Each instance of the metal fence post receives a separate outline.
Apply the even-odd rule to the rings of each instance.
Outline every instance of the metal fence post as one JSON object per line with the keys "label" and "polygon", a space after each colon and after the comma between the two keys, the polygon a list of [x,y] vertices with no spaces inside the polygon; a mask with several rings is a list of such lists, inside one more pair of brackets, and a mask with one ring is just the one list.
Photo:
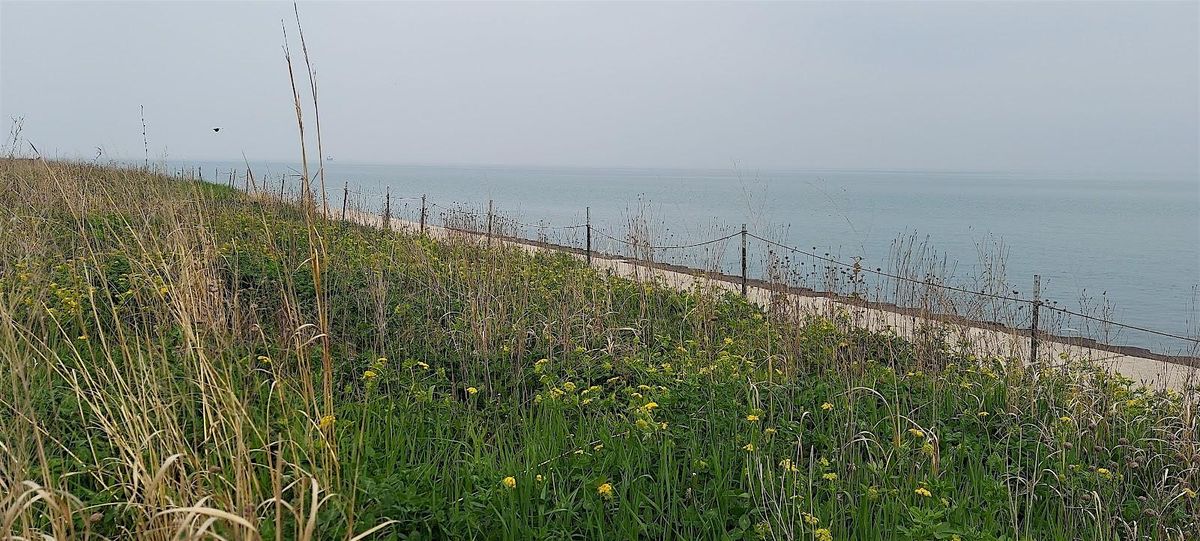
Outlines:
{"label": "metal fence post", "polygon": [[1033,300],[1031,304],[1030,350],[1030,364],[1036,364],[1038,357],[1038,349],[1039,309],[1041,304],[1040,291],[1040,275],[1034,275],[1034,291]]}
{"label": "metal fence post", "polygon": [[279,199],[280,202],[283,202],[284,198],[284,194],[286,179],[286,175],[285,175],[281,177],[281,185]]}
{"label": "metal fence post", "polygon": [[420,227],[420,234],[423,235],[425,234],[426,226],[427,206],[426,208],[426,196],[427,195],[423,194],[421,200]]}
{"label": "metal fence post", "polygon": [[747,228],[746,224],[742,224],[741,231],[741,293],[743,297],[746,297],[748,292],[747,277]]}
{"label": "metal fence post", "polygon": [[390,186],[386,188],[385,199],[384,224],[385,229],[391,231],[390,222],[391,218],[390,203]]}
{"label": "metal fence post", "polygon": [[590,219],[590,207],[586,207],[585,213],[586,221],[585,219],[586,229],[586,260],[589,267],[592,263],[592,229]]}
{"label": "metal fence post", "polygon": [[491,244],[493,224],[493,200],[489,199],[488,203],[487,218],[487,245],[490,246]]}
{"label": "metal fence post", "polygon": [[344,185],[344,192],[342,209],[341,218],[342,222],[346,220],[347,207],[348,201],[348,181],[346,181]]}

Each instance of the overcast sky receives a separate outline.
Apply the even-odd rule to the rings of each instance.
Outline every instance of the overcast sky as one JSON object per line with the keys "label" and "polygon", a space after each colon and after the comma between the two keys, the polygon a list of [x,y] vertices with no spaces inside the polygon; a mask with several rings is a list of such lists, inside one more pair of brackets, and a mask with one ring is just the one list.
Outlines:
{"label": "overcast sky", "polygon": [[[301,16],[317,76],[326,153],[346,162],[619,166],[895,168],[910,169],[1164,172],[1200,177],[1200,2],[1167,3],[771,3],[767,4],[629,3],[300,3]],[[143,158],[139,105],[145,107],[151,158],[294,160],[299,156],[290,90],[282,50],[281,18],[296,39],[291,3],[68,2],[2,2],[0,6],[0,111],[6,135],[13,115],[25,117],[24,135],[49,155],[93,157],[100,146],[109,157]]]}

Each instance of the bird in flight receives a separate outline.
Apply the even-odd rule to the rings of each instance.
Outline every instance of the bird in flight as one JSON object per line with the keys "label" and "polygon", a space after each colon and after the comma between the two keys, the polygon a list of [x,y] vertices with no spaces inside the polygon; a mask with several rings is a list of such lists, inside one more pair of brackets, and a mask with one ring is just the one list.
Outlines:
{"label": "bird in flight", "polygon": [[221,128],[219,127],[213,127],[212,130],[214,133],[219,132]]}

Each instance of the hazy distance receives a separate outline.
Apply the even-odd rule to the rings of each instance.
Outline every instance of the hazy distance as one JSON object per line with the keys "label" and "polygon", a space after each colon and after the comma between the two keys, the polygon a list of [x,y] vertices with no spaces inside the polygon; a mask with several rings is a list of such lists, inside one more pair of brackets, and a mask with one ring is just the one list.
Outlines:
{"label": "hazy distance", "polygon": [[[344,162],[613,166],[877,168],[1022,171],[1151,172],[1200,178],[1200,2],[1151,3],[518,3],[303,3],[299,10],[317,74],[325,152]],[[0,121],[7,135],[13,116],[24,116],[24,136],[49,156],[93,158],[100,148],[106,158],[143,159],[140,107],[144,105],[151,159],[296,160],[298,148],[290,85],[282,52],[284,20],[294,53],[300,53],[291,3],[177,2],[4,2],[0,3]]]}

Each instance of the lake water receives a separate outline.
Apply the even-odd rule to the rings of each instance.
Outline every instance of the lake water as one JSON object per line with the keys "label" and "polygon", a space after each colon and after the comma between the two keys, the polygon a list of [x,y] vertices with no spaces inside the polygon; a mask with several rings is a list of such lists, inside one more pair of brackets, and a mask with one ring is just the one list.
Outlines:
{"label": "lake water", "polygon": [[[350,185],[353,202],[381,209],[385,189],[391,188],[394,216],[415,220],[423,193],[431,205],[431,222],[439,224],[447,208],[468,208],[482,215],[491,199],[497,214],[526,224],[581,225],[589,206],[598,249],[621,253],[622,245],[602,235],[623,239],[631,218],[644,218],[654,245],[680,245],[714,238],[738,231],[744,222],[751,232],[780,243],[849,262],[860,256],[864,268],[892,268],[897,239],[913,238],[933,249],[957,278],[949,282],[979,290],[978,275],[1000,266],[981,264],[981,254],[993,254],[1003,245],[1005,287],[991,289],[1031,297],[1034,274],[1041,274],[1042,295],[1069,309],[1095,312],[1095,305],[1110,304],[1109,319],[1177,334],[1197,336],[1197,289],[1200,285],[1200,179],[1149,175],[1091,176],[974,172],[807,170],[719,170],[382,165],[329,162],[325,168],[331,207],[340,208],[344,182]],[[659,260],[737,271],[738,238],[692,250],[663,250],[654,254]],[[1094,324],[1061,321],[1057,329],[1168,353],[1194,353],[1189,343],[1128,330],[1100,337]],[[276,191],[283,175],[294,188],[297,164],[250,163],[258,179],[269,181]],[[230,169],[246,170],[243,162],[170,162],[167,167],[202,167],[205,179],[226,179]],[[516,227],[521,235],[582,246],[582,231]],[[753,238],[750,242],[751,277],[761,275],[767,247]],[[816,285],[813,271],[821,262],[791,255],[792,266],[808,273],[804,284]]]}

